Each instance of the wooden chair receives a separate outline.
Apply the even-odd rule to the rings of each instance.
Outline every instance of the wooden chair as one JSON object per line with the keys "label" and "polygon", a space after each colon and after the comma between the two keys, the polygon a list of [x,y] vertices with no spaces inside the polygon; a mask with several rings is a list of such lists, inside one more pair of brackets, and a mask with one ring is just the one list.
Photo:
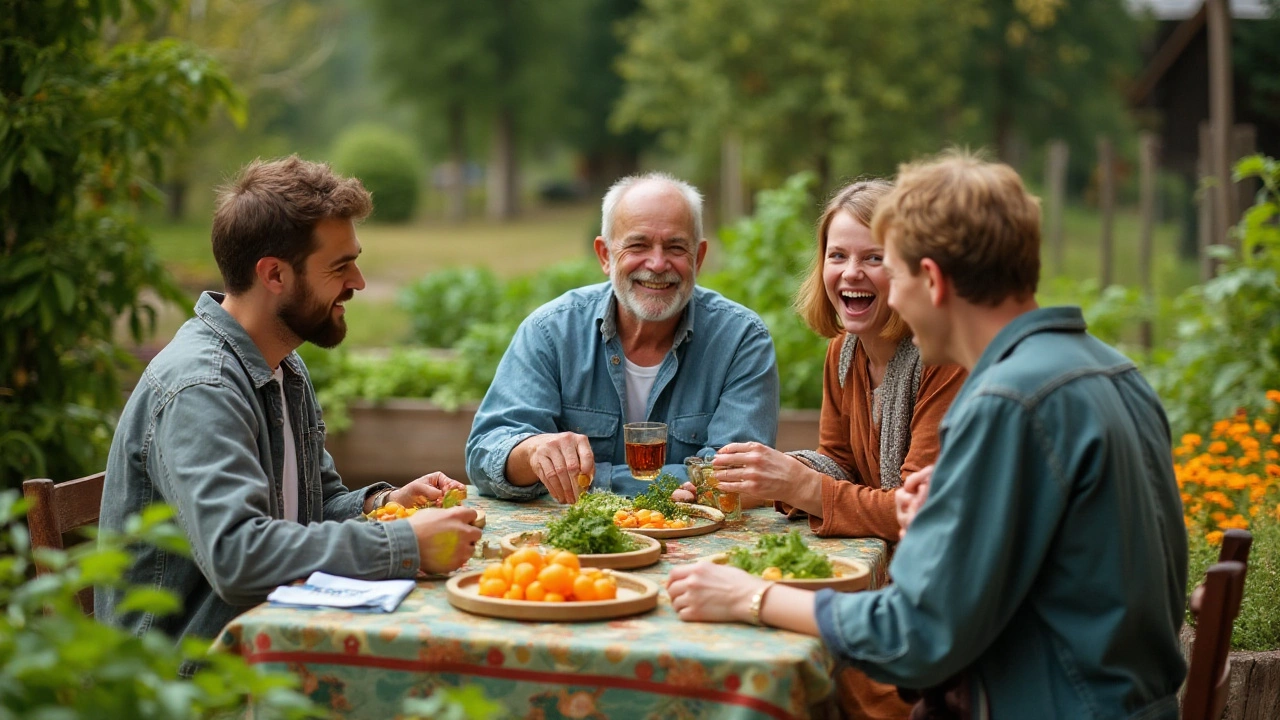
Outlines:
{"label": "wooden chair", "polygon": [[1248,531],[1237,529],[1231,529],[1224,532],[1219,558],[1219,562],[1227,562],[1232,561],[1239,562],[1245,565],[1247,576],[1247,561],[1251,547],[1252,537]]}
{"label": "wooden chair", "polygon": [[1235,561],[1216,563],[1207,570],[1205,582],[1192,594],[1191,609],[1196,618],[1196,627],[1182,707],[1182,720],[1220,720],[1225,709],[1230,687],[1230,645],[1233,623],[1239,612],[1243,594],[1246,564]]}
{"label": "wooden chair", "polygon": [[[56,483],[49,479],[31,479],[23,482],[23,492],[30,505],[27,515],[27,521],[33,547],[64,549],[63,534],[78,528],[96,523],[99,518],[105,473],[98,473],[78,479]],[[93,588],[85,588],[78,593],[78,600],[82,610],[88,617],[93,615]],[[48,571],[37,563],[37,573],[42,574]]]}

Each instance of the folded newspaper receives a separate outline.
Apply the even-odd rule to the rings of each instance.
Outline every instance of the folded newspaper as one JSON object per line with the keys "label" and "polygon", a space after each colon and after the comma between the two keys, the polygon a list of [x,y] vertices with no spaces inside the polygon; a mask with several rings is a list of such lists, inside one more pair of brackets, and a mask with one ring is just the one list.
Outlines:
{"label": "folded newspaper", "polygon": [[393,612],[415,586],[415,581],[411,579],[368,581],[335,576],[321,572],[314,572],[303,585],[280,586],[267,597],[268,601],[275,606],[307,608],[340,608],[358,612]]}

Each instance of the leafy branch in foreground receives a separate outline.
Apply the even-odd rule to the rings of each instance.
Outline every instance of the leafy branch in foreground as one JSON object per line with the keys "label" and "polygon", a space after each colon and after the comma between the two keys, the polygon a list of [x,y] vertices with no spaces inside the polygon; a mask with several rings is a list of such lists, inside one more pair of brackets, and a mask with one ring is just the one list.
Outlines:
{"label": "leafy branch in foreground", "polygon": [[[127,587],[121,579],[131,560],[129,548],[144,542],[181,555],[189,553],[185,537],[170,521],[174,514],[167,506],[153,506],[130,519],[122,535],[102,534],[101,542],[84,543],[66,551],[31,548],[27,527],[20,520],[28,504],[14,491],[0,492],[0,674],[0,715],[9,718],[53,718],[69,720],[110,717],[143,720],[186,720],[233,716],[253,698],[255,718],[302,718],[323,717],[307,698],[295,690],[295,677],[264,672],[229,654],[208,654],[208,643],[193,638],[180,645],[156,630],[139,637],[85,616],[76,601],[76,592],[91,586]],[[168,614],[180,608],[180,600],[172,594],[152,587],[136,586],[127,588],[120,610]],[[205,663],[189,680],[179,677],[179,666],[193,659]],[[29,578],[35,561],[51,572]]]}

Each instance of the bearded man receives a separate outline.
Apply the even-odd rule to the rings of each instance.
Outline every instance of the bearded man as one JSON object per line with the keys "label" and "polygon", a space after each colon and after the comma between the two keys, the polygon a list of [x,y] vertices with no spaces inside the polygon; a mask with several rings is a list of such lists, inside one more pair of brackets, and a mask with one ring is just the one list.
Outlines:
{"label": "bearded man", "polygon": [[779,381],[772,339],[762,320],[752,311],[694,283],[709,246],[702,236],[702,196],[690,185],[662,173],[620,179],[604,196],[601,235],[594,240],[594,250],[609,282],[573,290],[533,312],[519,327],[478,410],[466,447],[467,475],[482,493],[510,500],[528,500],[548,492],[560,503],[574,502],[590,478],[594,487],[630,495],[648,486],[632,477],[625,462],[624,423],[662,421],[668,428],[665,471],[684,479],[684,457],[709,454],[729,442],[756,441],[772,446],[776,436],[779,401]]}
{"label": "bearded man", "polygon": [[456,507],[389,522],[349,522],[391,500],[410,507],[463,484],[435,472],[396,489],[384,482],[352,493],[345,488],[325,447],[325,428],[307,369],[294,350],[306,341],[327,348],[339,344],[346,334],[345,303],[366,286],[356,260],[361,251],[353,223],[371,212],[371,198],[358,180],[338,177],[325,165],[294,158],[250,164],[219,196],[212,229],[213,250],[227,294],[205,292],[195,305],[195,314],[146,368],[122,414],[109,454],[100,520],[103,530],[121,530],[129,516],[156,501],[170,504],[193,552],[189,558],[158,547],[140,548],[124,578],[131,583],[157,586],[176,594],[184,606],[171,616],[121,610],[122,589],[98,588],[94,599],[97,618],[141,634],[155,627],[173,636],[212,638],[235,616],[264,600],[273,588],[319,571],[362,579],[413,578],[418,571],[447,572],[467,562],[480,535],[472,508]]}

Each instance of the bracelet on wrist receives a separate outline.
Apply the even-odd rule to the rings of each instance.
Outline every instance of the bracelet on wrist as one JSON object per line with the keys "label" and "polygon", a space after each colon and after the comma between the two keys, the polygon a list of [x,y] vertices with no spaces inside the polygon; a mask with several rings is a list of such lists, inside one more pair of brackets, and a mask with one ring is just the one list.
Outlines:
{"label": "bracelet on wrist", "polygon": [[392,491],[392,488],[387,488],[380,491],[373,496],[372,510],[376,510],[382,507],[387,503],[389,496]]}
{"label": "bracelet on wrist", "polygon": [[768,582],[757,591],[751,598],[749,605],[749,620],[752,625],[759,626],[763,626],[766,624],[760,619],[760,614],[765,596],[770,589],[774,586],[775,582]]}

